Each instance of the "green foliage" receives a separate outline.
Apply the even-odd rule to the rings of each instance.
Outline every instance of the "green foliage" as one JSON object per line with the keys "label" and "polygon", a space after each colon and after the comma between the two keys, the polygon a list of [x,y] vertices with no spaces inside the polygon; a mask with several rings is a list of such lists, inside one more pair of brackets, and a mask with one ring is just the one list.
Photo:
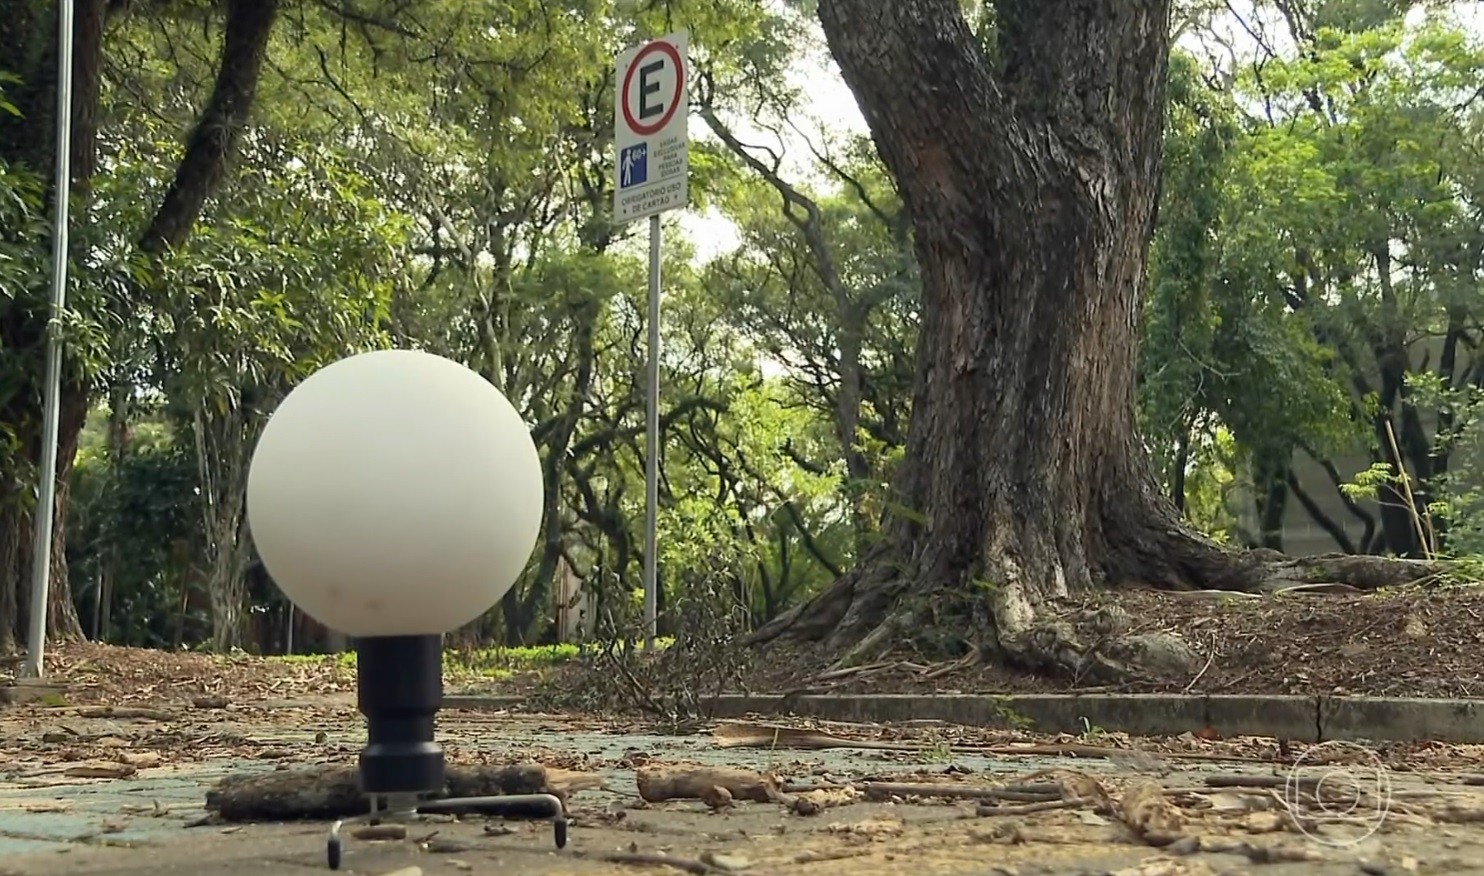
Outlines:
{"label": "green foliage", "polygon": [[[1436,477],[1437,495],[1425,510],[1439,523],[1443,533],[1442,548],[1451,556],[1484,558],[1484,477],[1480,476],[1484,469],[1484,386],[1449,387],[1434,374],[1421,374],[1412,379],[1411,386],[1421,402],[1438,411],[1443,421],[1436,436],[1436,452],[1440,456],[1446,455],[1451,465]],[[1472,574],[1477,579],[1484,575]]]}
{"label": "green foliage", "polygon": [[[75,595],[89,621],[94,620],[93,606],[100,587],[111,587],[113,625],[102,631],[110,641],[136,646],[169,647],[210,627],[208,618],[181,615],[180,604],[192,570],[184,561],[192,554],[192,533],[199,529],[199,496],[196,486],[196,461],[192,453],[171,442],[168,432],[155,422],[136,427],[131,451],[116,463],[108,458],[109,450],[100,436],[96,437],[80,450],[71,485],[69,562]],[[113,577],[105,586],[104,575],[111,572]]]}
{"label": "green foliage", "polygon": [[[78,200],[69,313],[63,319],[70,372],[97,396],[72,480],[70,561],[83,615],[106,593],[113,641],[188,646],[265,594],[241,593],[253,552],[241,520],[248,454],[278,399],[314,369],[354,351],[389,345],[423,348],[467,363],[505,391],[531,425],[545,468],[553,530],[500,610],[468,632],[510,644],[549,639],[555,592],[568,575],[580,580],[590,624],[617,636],[638,618],[642,562],[646,268],[642,229],[612,223],[612,55],[647,35],[690,28],[697,103],[737,136],[730,146],[693,120],[691,186],[698,211],[731,221],[740,244],[703,264],[685,226],[666,218],[660,404],[664,428],[658,556],[670,630],[692,611],[739,607],[755,625],[808,597],[877,543],[883,516],[922,519],[890,492],[909,422],[919,299],[915,254],[897,196],[868,138],[829,132],[799,145],[804,92],[795,68],[819,47],[810,4],[726,0],[513,2],[472,15],[468,4],[442,0],[411,7],[372,3],[348,19],[334,3],[287,8],[273,37],[251,125],[188,238],[167,253],[140,253],[137,242],[173,182],[183,143],[214,83],[222,17],[137,4],[112,20],[99,116],[99,170]],[[1309,492],[1371,513],[1401,487],[1381,437],[1393,425],[1425,510],[1451,556],[1484,552],[1480,375],[1484,117],[1472,97],[1484,70],[1479,40],[1439,14],[1409,31],[1392,0],[1295,3],[1295,50],[1228,68],[1177,51],[1171,62],[1163,190],[1145,297],[1138,416],[1162,481],[1194,524],[1222,541],[1251,540],[1252,505],[1307,461],[1332,465],[1346,491],[1308,483]],[[46,182],[0,158],[0,315],[44,315],[49,267]],[[0,410],[36,408],[40,335],[0,343]],[[450,673],[537,671],[571,658],[570,648],[471,650],[450,658]],[[0,496],[29,502],[35,479],[20,439],[37,428],[31,413],[0,425]],[[1210,29],[1223,4],[1197,0],[1176,5],[1182,34]],[[971,4],[974,28],[993,46],[990,4]],[[15,81],[0,74],[0,114],[18,114],[4,90]],[[688,654],[716,649],[681,636]]]}
{"label": "green foliage", "polygon": [[[0,317],[44,299],[48,271],[42,248],[37,244],[48,235],[47,224],[41,212],[41,182],[23,169],[9,165],[0,156]],[[28,351],[13,341],[0,342],[0,408],[8,406],[16,399],[30,392]],[[33,479],[29,472],[30,461],[23,457],[16,423],[0,422],[0,477],[24,481]]]}
{"label": "green foliage", "polygon": [[[1193,485],[1222,469],[1229,493],[1218,529],[1234,526],[1248,513],[1239,503],[1290,476],[1296,458],[1306,457],[1341,470],[1337,483],[1307,483],[1305,489],[1348,517],[1340,501],[1397,503],[1408,488],[1422,495],[1452,490],[1468,467],[1447,464],[1460,444],[1403,427],[1416,412],[1424,423],[1444,406],[1413,388],[1433,379],[1455,388],[1477,378],[1476,354],[1441,355],[1433,337],[1460,351],[1466,338],[1477,338],[1484,302],[1478,283],[1480,186],[1477,156],[1480,114],[1468,97],[1484,68],[1484,47],[1445,17],[1430,16],[1422,27],[1406,29],[1392,4],[1323,4],[1300,15],[1298,35],[1305,51],[1276,55],[1257,67],[1230,69],[1230,88],[1190,56],[1172,59],[1165,187],[1153,250],[1142,362],[1141,418],[1168,488],[1184,479],[1188,508]],[[1387,434],[1396,434],[1417,482],[1404,484],[1394,475]],[[1386,517],[1381,523],[1410,538],[1415,525],[1404,518]],[[1363,487],[1335,491],[1357,470]]]}

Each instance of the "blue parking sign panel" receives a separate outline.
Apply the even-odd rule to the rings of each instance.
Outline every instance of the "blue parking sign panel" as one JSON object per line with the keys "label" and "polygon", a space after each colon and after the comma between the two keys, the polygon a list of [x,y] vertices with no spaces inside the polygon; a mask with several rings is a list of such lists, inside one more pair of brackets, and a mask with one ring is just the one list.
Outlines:
{"label": "blue parking sign panel", "polygon": [[646,183],[648,179],[647,156],[648,151],[647,143],[641,142],[622,149],[620,157],[620,189],[625,189]]}

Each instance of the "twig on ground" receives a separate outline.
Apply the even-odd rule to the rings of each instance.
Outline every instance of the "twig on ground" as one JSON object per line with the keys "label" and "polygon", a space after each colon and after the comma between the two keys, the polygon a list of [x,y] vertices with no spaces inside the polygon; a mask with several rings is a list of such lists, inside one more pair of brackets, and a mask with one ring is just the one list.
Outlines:
{"label": "twig on ground", "polygon": [[935,679],[951,673],[977,665],[981,659],[981,653],[977,646],[973,646],[967,654],[960,658],[919,673],[921,678],[928,680]]}
{"label": "twig on ground", "polygon": [[868,798],[876,799],[898,796],[937,797],[955,799],[1026,801],[1041,802],[1060,799],[1060,787],[1048,785],[1046,790],[1028,791],[1016,788],[996,788],[966,785],[886,782],[867,782],[862,784],[862,789]]}
{"label": "twig on ground", "polygon": [[661,853],[615,852],[602,855],[600,860],[610,863],[647,867],[663,866],[702,876],[721,871],[697,859],[683,858]]}
{"label": "twig on ground", "polygon": [[825,682],[840,679],[844,679],[881,669],[891,668],[899,665],[900,661],[885,661],[875,663],[829,670],[819,673],[810,680],[814,682]]}
{"label": "twig on ground", "polygon": [[981,802],[976,808],[977,816],[1021,815],[1053,810],[1077,808],[1096,802],[1086,798],[1070,798],[1063,800],[1055,800],[1009,805],[992,805]]}
{"label": "twig on ground", "polygon": [[164,722],[174,721],[177,717],[174,713],[158,709],[139,707],[125,707],[104,706],[76,708],[76,714],[81,718],[136,719]]}
{"label": "twig on ground", "polygon": [[1210,641],[1208,657],[1201,669],[1191,680],[1185,687],[1182,692],[1184,694],[1189,694],[1195,686],[1205,674],[1212,664],[1217,652],[1217,640],[1215,635],[1213,634]]}

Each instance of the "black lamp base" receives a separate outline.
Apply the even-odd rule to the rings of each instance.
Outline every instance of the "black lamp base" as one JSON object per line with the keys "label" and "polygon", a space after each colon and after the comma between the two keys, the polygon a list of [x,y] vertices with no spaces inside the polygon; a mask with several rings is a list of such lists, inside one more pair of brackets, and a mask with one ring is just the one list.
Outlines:
{"label": "black lamp base", "polygon": [[[370,823],[436,813],[474,813],[507,818],[552,821],[556,847],[564,848],[567,841],[566,813],[562,801],[551,793],[468,798],[446,798],[445,755],[435,740],[435,719],[442,700],[442,635],[370,637],[357,640],[358,707],[367,720],[368,742],[359,757],[360,788],[370,801],[370,812],[362,819]],[[326,848],[329,868],[338,871],[344,851],[340,831],[345,821],[334,822]]]}
{"label": "black lamp base", "polygon": [[442,702],[442,637],[437,635],[366,637],[357,640],[358,706],[367,721],[368,743],[359,756],[359,773],[362,792],[374,796],[437,794],[445,785],[444,752],[435,741],[435,719]]}

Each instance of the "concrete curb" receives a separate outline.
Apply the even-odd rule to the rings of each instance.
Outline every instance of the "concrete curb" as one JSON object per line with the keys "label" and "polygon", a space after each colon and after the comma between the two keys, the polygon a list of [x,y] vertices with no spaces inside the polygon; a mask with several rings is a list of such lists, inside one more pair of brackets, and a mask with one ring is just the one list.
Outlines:
{"label": "concrete curb", "polygon": [[[715,700],[714,717],[725,719],[754,715],[792,715],[843,722],[882,723],[930,720],[971,726],[1019,728],[1047,733],[1083,733],[1093,729],[1147,736],[1175,736],[1188,732],[1214,731],[1222,737],[1263,736],[1305,741],[1435,741],[1455,743],[1484,743],[1484,700],[1447,700],[1340,696],[1107,694],[1071,694],[835,695],[799,696],[726,694]],[[525,698],[509,696],[446,695],[443,708],[492,711],[522,708]]]}

